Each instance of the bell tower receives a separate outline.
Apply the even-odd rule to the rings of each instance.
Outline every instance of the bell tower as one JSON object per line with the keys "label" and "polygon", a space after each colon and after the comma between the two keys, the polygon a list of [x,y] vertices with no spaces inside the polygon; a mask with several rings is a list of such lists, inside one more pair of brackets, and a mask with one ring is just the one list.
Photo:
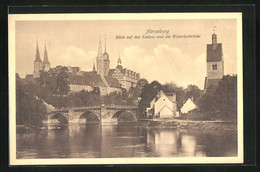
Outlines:
{"label": "bell tower", "polygon": [[206,89],[211,85],[217,86],[219,81],[221,80],[224,75],[224,63],[223,54],[222,43],[218,43],[217,40],[217,35],[215,34],[215,30],[214,28],[214,32],[212,35],[212,44],[207,44],[207,60],[206,58],[207,66],[207,76],[205,80],[204,88]]}

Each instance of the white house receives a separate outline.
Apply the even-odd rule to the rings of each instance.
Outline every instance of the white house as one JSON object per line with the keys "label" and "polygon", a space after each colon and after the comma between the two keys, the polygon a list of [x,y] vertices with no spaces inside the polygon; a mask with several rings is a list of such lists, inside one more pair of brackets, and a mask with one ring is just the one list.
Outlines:
{"label": "white house", "polygon": [[190,99],[192,98],[189,98],[184,104],[182,108],[181,109],[181,113],[187,113],[192,110],[197,109],[197,107],[195,103]]}
{"label": "white house", "polygon": [[176,95],[176,93],[165,93],[161,90],[153,99],[150,103],[150,107],[146,109],[147,115],[147,117],[151,117],[167,118],[171,118],[176,117],[177,113]]}

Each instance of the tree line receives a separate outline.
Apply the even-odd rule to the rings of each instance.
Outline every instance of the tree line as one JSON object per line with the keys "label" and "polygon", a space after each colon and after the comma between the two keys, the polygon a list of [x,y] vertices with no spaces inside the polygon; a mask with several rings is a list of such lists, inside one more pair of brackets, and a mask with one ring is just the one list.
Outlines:
{"label": "tree line", "polygon": [[16,79],[16,92],[17,118],[17,124],[22,124],[39,126],[47,113],[46,104],[48,104],[56,108],[69,107],[89,106],[102,104],[111,105],[134,105],[138,106],[139,118],[145,118],[145,111],[150,102],[159,91],[162,90],[167,93],[172,92],[176,93],[177,110],[179,111],[188,98],[192,98],[199,108],[200,112],[204,112],[216,117],[235,118],[237,109],[236,108],[237,101],[236,96],[236,84],[237,76],[224,76],[217,87],[211,87],[206,90],[200,90],[198,86],[194,85],[188,85],[187,88],[178,86],[174,83],[170,83],[162,84],[157,81],[154,81],[150,83],[145,79],[140,79],[137,83],[135,87],[131,87],[128,91],[122,88],[122,93],[116,93],[116,92],[103,96],[100,95],[100,91],[96,89],[90,92],[83,90],[79,92],[70,92],[68,77],[69,75],[67,67],[57,66],[55,69],[48,72],[41,72],[39,78],[31,80],[21,79],[17,73]]}

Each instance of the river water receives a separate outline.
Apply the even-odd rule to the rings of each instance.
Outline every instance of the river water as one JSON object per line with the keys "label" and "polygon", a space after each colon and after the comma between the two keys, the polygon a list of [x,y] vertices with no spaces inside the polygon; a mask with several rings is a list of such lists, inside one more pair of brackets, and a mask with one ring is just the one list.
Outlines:
{"label": "river water", "polygon": [[161,128],[149,128],[142,126],[121,124],[114,126],[101,126],[97,124],[87,124],[85,125],[76,125],[53,130],[42,130],[38,133],[17,133],[17,158],[20,159],[43,158],[105,158],[128,157],[195,157],[199,156],[214,157],[237,156],[237,139],[236,130],[228,130],[224,131],[220,130],[191,130],[183,129]]}

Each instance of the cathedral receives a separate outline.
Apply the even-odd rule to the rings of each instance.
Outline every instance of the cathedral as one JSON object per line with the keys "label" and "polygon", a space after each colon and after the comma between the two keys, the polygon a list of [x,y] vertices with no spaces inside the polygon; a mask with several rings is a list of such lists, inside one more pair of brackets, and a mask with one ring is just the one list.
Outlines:
{"label": "cathedral", "polygon": [[44,53],[44,57],[43,61],[41,60],[40,55],[38,44],[38,40],[37,39],[36,48],[36,57],[34,61],[34,65],[33,78],[39,78],[40,76],[40,71],[44,71],[48,72],[50,69],[50,63],[48,59],[48,55],[46,45],[46,41],[45,44]]}
{"label": "cathedral", "polygon": [[[102,45],[100,37],[98,48],[98,53],[96,59],[96,68],[94,62],[92,71],[82,71],[79,67],[75,67],[67,66],[68,72],[68,78],[70,90],[72,92],[78,92],[82,90],[89,91],[93,91],[98,89],[102,95],[106,95],[115,92],[122,93],[122,88],[128,90],[132,87],[136,86],[137,83],[140,78],[140,74],[131,70],[122,67],[122,63],[119,55],[118,64],[115,69],[110,69],[110,59],[109,55],[106,50],[106,41],[105,39],[104,52],[102,50]],[[34,78],[40,78],[40,71],[55,71],[62,66],[57,66],[54,68],[50,68],[50,63],[48,59],[48,55],[46,46],[46,42],[45,44],[44,53],[44,57],[43,62],[41,59],[37,40],[36,47],[36,57],[34,61],[34,68],[33,75],[26,75],[26,80],[31,80]]]}
{"label": "cathedral", "polygon": [[207,75],[205,79],[204,89],[206,89],[210,87],[211,86],[217,86],[219,82],[222,78],[224,75],[224,62],[223,55],[222,44],[221,43],[217,43],[217,36],[214,32],[212,35],[212,44],[207,44],[207,60],[206,58],[207,66]]}

